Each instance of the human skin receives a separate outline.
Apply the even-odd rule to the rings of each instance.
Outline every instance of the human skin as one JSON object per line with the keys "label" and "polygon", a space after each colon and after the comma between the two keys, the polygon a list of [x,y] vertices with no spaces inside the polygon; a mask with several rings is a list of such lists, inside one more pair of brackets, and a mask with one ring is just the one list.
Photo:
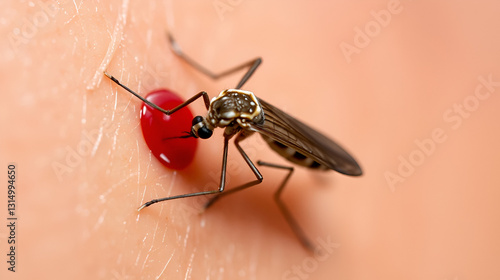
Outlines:
{"label": "human skin", "polygon": [[[9,162],[17,163],[17,273],[9,272],[2,258],[0,279],[344,279],[499,279],[497,261],[500,257],[499,194],[500,133],[497,126],[500,85],[492,83],[488,89],[480,80],[500,81],[500,52],[498,2],[373,1],[362,3],[345,1],[329,2],[242,1],[106,2],[56,2],[57,13],[38,3],[9,2],[2,2],[1,81],[3,89],[1,106],[0,161],[5,170]],[[217,185],[222,154],[222,130],[216,130],[213,139],[200,141],[195,159],[186,170],[176,171],[165,168],[150,153],[141,134],[139,112],[142,103],[100,74],[101,66],[140,95],[161,87],[172,89],[185,99],[204,89],[212,97],[223,89],[234,87],[242,73],[215,82],[200,74],[172,54],[165,35],[169,29],[185,51],[202,64],[218,72],[261,55],[265,62],[244,88],[334,138],[356,157],[365,172],[362,177],[349,177],[334,172],[318,173],[297,166],[283,198],[308,236],[317,246],[330,240],[336,247],[316,256],[301,247],[271,197],[287,172],[260,167],[265,180],[261,185],[226,198],[202,213],[203,198],[190,198],[158,204],[137,212],[138,206],[151,199],[203,190]],[[391,20],[348,56],[341,51],[342,42],[355,46],[356,26],[362,29],[375,18],[369,11],[391,10]],[[228,189],[253,179],[253,175],[231,144],[228,171]],[[287,164],[256,135],[242,144],[252,159]],[[481,84],[481,98],[473,110],[460,109],[465,99],[473,103],[475,91]],[[5,226],[0,227],[1,256],[5,259],[7,231]],[[2,190],[0,219],[6,223],[6,192]],[[195,115],[205,114],[201,100],[189,107]],[[409,161],[412,154],[414,163],[404,172],[398,171],[402,161]],[[225,2],[227,10],[217,12],[215,6]],[[422,150],[417,143],[427,143],[427,152]]]}

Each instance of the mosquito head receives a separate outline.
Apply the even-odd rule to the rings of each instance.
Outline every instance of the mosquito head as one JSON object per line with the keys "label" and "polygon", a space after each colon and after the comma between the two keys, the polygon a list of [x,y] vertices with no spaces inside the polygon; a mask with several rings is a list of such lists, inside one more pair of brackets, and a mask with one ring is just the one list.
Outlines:
{"label": "mosquito head", "polygon": [[209,126],[205,119],[201,116],[197,116],[193,118],[192,123],[192,127],[191,131],[194,136],[197,137],[204,139],[207,139],[211,137],[213,133],[213,127]]}

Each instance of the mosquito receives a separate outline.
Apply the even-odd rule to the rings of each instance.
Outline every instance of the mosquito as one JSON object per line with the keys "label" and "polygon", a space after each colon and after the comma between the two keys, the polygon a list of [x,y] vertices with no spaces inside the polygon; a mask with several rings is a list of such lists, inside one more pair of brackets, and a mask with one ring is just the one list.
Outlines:
{"label": "mosquito", "polygon": [[[215,128],[224,128],[224,141],[219,188],[215,190],[203,191],[161,198],[151,200],[139,207],[138,211],[157,203],[175,199],[216,194],[205,204],[205,209],[223,197],[259,184],[263,181],[263,177],[259,170],[241,147],[239,143],[256,132],[260,134],[269,146],[280,155],[294,164],[317,170],[334,170],[345,175],[359,176],[363,173],[355,159],[339,145],[324,135],[248,91],[241,89],[254,73],[263,60],[259,57],[235,67],[217,74],[199,64],[184,53],[171,34],[168,34],[170,45],[174,53],[192,67],[215,80],[243,69],[249,68],[234,89],[223,90],[218,96],[210,100],[208,94],[204,91],[198,93],[173,109],[166,110],[145,99],[121,83],[114,77],[106,72],[103,73],[115,83],[145,103],[169,116],[198,99],[202,97],[208,113],[204,116],[197,116],[193,118],[190,133],[179,138],[192,137],[206,139],[211,137]],[[226,171],[229,140],[234,137],[235,146],[257,179],[229,190],[225,191]],[[257,165],[287,170],[288,173],[274,194],[274,199],[283,215],[302,245],[311,251],[314,247],[281,199],[281,195],[294,170],[293,166],[288,166],[257,161]]]}

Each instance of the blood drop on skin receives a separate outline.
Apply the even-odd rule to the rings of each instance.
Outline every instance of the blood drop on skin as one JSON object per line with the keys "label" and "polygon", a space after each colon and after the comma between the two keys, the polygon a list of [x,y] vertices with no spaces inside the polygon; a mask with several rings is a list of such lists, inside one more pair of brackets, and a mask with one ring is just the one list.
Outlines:
{"label": "blood drop on skin", "polygon": [[[172,138],[174,137],[183,136],[191,130],[193,115],[187,107],[183,108],[171,115],[167,115],[143,103],[140,116],[143,135],[146,142],[153,155],[164,165],[168,168],[178,170],[186,168],[193,161],[197,146],[197,138]],[[159,89],[147,94],[146,99],[164,109],[172,109],[184,102],[178,95],[171,91],[166,89]]]}

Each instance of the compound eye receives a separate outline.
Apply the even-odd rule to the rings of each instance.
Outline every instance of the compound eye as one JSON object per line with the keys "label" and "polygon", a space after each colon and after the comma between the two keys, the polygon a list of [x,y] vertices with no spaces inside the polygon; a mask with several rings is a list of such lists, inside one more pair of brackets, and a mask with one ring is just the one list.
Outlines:
{"label": "compound eye", "polygon": [[199,116],[197,116],[193,118],[192,123],[193,126],[203,121],[203,117]]}
{"label": "compound eye", "polygon": [[211,137],[213,133],[213,131],[209,129],[205,126],[203,126],[199,128],[197,132],[198,136],[203,139],[207,139]]}
{"label": "compound eye", "polygon": [[193,118],[192,123],[192,134],[196,137],[202,138],[203,139],[207,139],[211,137],[213,133],[213,131],[208,128],[204,123],[204,118],[200,116],[197,116]]}

